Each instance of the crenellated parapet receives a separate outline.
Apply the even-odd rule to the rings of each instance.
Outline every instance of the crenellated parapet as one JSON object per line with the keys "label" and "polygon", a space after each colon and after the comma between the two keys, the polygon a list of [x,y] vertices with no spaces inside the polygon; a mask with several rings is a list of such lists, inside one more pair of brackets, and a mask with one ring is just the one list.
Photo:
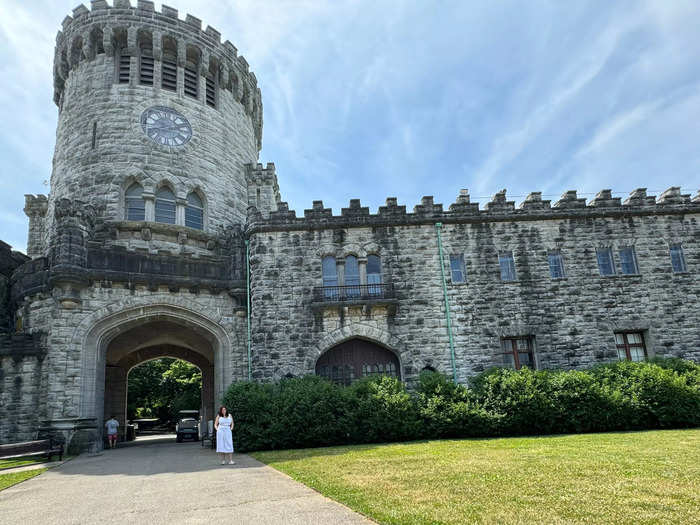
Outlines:
{"label": "crenellated parapet", "polygon": [[42,255],[44,251],[44,243],[46,223],[46,216],[48,209],[48,198],[44,195],[33,195],[27,194],[25,197],[25,204],[24,211],[29,219],[29,224],[27,244],[27,255],[32,258],[37,257]]}
{"label": "crenellated parapet", "polygon": [[112,7],[104,0],[92,0],[90,9],[81,4],[73,10],[72,16],[66,16],[56,37],[54,64],[54,101],[61,109],[66,82],[72,71],[82,63],[105,56],[117,59],[122,55],[133,61],[142,55],[152,58],[157,64],[155,68],[160,70],[164,58],[181,68],[188,67],[196,74],[203,94],[207,89],[207,80],[211,80],[218,89],[228,91],[235,100],[243,106],[245,112],[252,120],[259,147],[262,141],[262,100],[256,77],[243,56],[239,56],[236,47],[228,40],[222,42],[220,32],[209,25],[203,30],[201,19],[188,14],[182,20],[178,10],[164,5],[159,12],[152,1],[138,0],[135,6],[128,0],[114,0]]}
{"label": "crenellated parapet", "polygon": [[251,163],[246,165],[246,177],[248,200],[248,206],[253,207],[265,217],[266,217],[277,208],[281,200],[280,192],[274,163],[268,163],[263,169],[263,164],[259,163],[255,164]]}
{"label": "crenellated parapet", "polygon": [[700,213],[700,191],[693,198],[688,194],[681,194],[680,187],[671,187],[657,198],[647,195],[645,188],[635,189],[624,201],[619,197],[613,197],[611,189],[602,190],[589,200],[579,197],[575,190],[566,191],[553,205],[550,200],[543,200],[541,192],[531,192],[517,207],[515,202],[507,199],[506,190],[499,191],[481,210],[478,203],[471,203],[468,190],[461,190],[457,200],[446,210],[430,196],[423,197],[410,214],[404,205],[398,205],[396,197],[387,198],[385,206],[380,206],[377,214],[371,214],[368,207],[362,206],[359,199],[351,199],[348,207],[341,209],[340,215],[333,215],[332,209],[324,207],[323,201],[313,201],[312,209],[305,209],[303,218],[297,217],[295,211],[289,209],[287,202],[278,202],[276,211],[269,212],[269,218],[257,212],[249,215],[248,232],[284,229],[295,230],[360,226],[383,226],[407,224],[478,222],[526,221],[565,218],[577,218],[611,216]]}

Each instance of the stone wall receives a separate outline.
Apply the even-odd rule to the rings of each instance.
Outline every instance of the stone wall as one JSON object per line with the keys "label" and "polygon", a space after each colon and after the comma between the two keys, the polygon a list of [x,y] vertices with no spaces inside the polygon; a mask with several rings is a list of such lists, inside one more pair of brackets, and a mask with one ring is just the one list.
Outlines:
{"label": "stone wall", "polygon": [[[635,192],[644,203],[621,203],[602,191],[590,206],[570,192],[563,196],[563,204],[551,209],[548,202],[530,198],[530,209],[517,209],[500,194],[482,212],[464,196],[446,212],[428,197],[409,215],[393,199],[374,216],[355,201],[337,217],[318,203],[299,220],[282,205],[265,220],[260,215],[250,224],[254,370],[258,378],[280,377],[288,373],[313,373],[317,357],[335,343],[354,336],[375,340],[399,354],[405,378],[411,380],[427,365],[452,375],[435,222],[442,223],[444,260],[459,382],[490,366],[503,364],[501,337],[534,336],[536,364],[540,368],[575,368],[617,359],[614,331],[642,331],[649,355],[677,356],[700,361],[700,315],[695,305],[700,288],[700,229],[700,203],[671,189],[654,205],[654,198]],[[342,305],[318,303],[312,289],[322,285],[321,258],[332,254],[340,260],[350,253],[363,260],[369,254],[381,255],[383,280],[393,285],[397,304],[356,301]],[[611,247],[616,255],[617,275],[600,277],[595,253],[598,247]],[[620,275],[619,247],[634,246],[639,266],[639,275]],[[509,251],[513,253],[518,280],[502,283],[497,254]],[[450,282],[449,254],[464,254],[467,280],[459,284]],[[554,249],[563,255],[566,276],[563,280],[550,278],[547,254]],[[688,271],[674,274],[671,267],[669,244],[682,244]],[[607,197],[612,206],[599,205]]]}

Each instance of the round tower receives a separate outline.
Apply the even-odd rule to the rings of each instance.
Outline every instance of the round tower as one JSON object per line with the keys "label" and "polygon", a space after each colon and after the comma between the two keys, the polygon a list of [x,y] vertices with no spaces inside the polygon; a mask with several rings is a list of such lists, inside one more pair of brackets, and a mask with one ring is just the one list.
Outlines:
{"label": "round tower", "polygon": [[232,225],[244,223],[248,201],[246,174],[250,165],[256,163],[262,140],[262,102],[255,76],[230,42],[221,42],[220,33],[209,26],[204,31],[200,20],[190,15],[180,20],[177,10],[164,6],[159,13],[150,1],[139,0],[136,8],[127,0],[114,0],[113,7],[103,0],[93,0],[89,9],[80,4],[65,20],[57,36],[54,64],[54,98],[59,114],[49,200],[44,233],[43,252],[48,247],[56,203],[66,197],[93,207],[98,221],[121,224],[116,240],[157,237],[157,231],[165,232],[160,238],[167,243],[174,232],[192,232],[191,237],[205,237]]}

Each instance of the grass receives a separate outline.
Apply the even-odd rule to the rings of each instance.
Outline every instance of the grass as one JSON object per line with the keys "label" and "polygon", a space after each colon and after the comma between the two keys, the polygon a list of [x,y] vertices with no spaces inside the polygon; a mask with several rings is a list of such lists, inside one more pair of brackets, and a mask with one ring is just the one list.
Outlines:
{"label": "grass", "polygon": [[34,477],[39,475],[47,470],[45,467],[40,469],[36,469],[12,473],[0,474],[0,491],[26,480]]}
{"label": "grass", "polygon": [[636,523],[700,523],[700,429],[689,430],[637,432],[468,440],[452,440],[278,451],[254,453],[255,457],[325,495],[381,523],[392,524],[491,523]]}
{"label": "grass", "polygon": [[29,456],[25,457],[22,457],[7,459],[0,460],[0,470],[22,466],[43,463],[47,462],[47,459],[44,457]]}

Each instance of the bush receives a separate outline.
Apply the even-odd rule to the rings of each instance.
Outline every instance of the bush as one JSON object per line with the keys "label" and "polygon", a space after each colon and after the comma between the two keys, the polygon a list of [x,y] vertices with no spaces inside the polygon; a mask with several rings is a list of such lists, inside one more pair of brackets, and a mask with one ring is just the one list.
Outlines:
{"label": "bush", "polygon": [[231,409],[236,421],[235,438],[237,448],[242,451],[406,440],[511,435],[570,433],[700,426],[700,365],[677,359],[665,359],[639,363],[622,362],[597,366],[589,370],[547,371],[491,369],[471,379],[470,388],[456,384],[437,372],[421,373],[415,392],[408,392],[403,383],[392,377],[375,377],[362,380],[349,387],[342,387],[316,376],[283,380],[277,384],[235,383],[230,386],[222,402]]}

